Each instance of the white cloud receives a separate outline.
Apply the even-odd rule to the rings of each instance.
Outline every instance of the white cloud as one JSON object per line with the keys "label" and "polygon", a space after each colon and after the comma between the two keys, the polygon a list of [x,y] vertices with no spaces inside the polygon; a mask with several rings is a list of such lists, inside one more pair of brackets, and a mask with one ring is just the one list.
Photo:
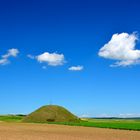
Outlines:
{"label": "white cloud", "polygon": [[140,114],[127,113],[125,114],[119,114],[118,117],[123,118],[127,118],[140,117]]}
{"label": "white cloud", "polygon": [[95,117],[102,118],[108,118],[112,117],[123,118],[127,118],[140,117],[140,114],[138,113],[128,113],[114,114],[104,114],[106,113],[98,115]]}
{"label": "white cloud", "polygon": [[10,63],[10,62],[9,58],[12,57],[17,57],[18,53],[19,55],[19,50],[14,48],[10,49],[9,49],[7,53],[1,56],[0,63],[0,65],[5,65],[9,63]]}
{"label": "white cloud", "polygon": [[83,114],[78,117],[83,118],[87,118],[94,117],[88,114]]}
{"label": "white cloud", "polygon": [[0,59],[0,65],[5,65],[9,63],[9,60],[7,59],[2,59],[4,58]]}
{"label": "white cloud", "polygon": [[37,61],[41,63],[47,63],[49,65],[54,66],[63,65],[65,61],[64,55],[62,54],[54,53],[44,52],[44,53],[37,56],[36,57]]}
{"label": "white cloud", "polygon": [[84,67],[82,66],[73,66],[68,69],[68,70],[75,71],[79,71],[83,70]]}
{"label": "white cloud", "polygon": [[29,54],[26,56],[31,59],[35,59],[35,57],[33,55]]}
{"label": "white cloud", "polygon": [[139,50],[135,48],[136,44],[137,39],[138,40],[137,34],[135,33],[130,34],[126,33],[117,34],[119,33],[115,34],[114,34],[109,42],[102,47],[99,51],[98,55],[101,57],[114,60],[116,60],[118,61],[114,64],[110,66],[127,66],[131,65],[138,64],[140,63],[140,50]]}

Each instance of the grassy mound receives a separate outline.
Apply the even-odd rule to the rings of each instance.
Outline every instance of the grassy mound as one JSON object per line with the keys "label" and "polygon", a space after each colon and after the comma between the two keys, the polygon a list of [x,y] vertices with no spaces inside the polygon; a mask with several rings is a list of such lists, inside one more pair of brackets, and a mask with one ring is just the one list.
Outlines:
{"label": "grassy mound", "polygon": [[38,122],[42,123],[49,122],[78,122],[79,120],[79,118],[74,115],[66,109],[63,107],[55,105],[46,105],[48,106],[44,106],[40,108],[28,115],[23,119],[23,122]]}

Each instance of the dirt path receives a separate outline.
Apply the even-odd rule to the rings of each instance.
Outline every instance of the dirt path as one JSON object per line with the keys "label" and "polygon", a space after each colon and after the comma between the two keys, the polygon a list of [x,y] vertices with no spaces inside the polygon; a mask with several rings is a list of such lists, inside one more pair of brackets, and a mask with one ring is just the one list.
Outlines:
{"label": "dirt path", "polygon": [[110,129],[94,128],[85,127],[71,126],[56,125],[40,124],[31,124],[13,123],[0,123],[0,140],[140,140],[140,133],[139,131],[135,131],[117,130]]}

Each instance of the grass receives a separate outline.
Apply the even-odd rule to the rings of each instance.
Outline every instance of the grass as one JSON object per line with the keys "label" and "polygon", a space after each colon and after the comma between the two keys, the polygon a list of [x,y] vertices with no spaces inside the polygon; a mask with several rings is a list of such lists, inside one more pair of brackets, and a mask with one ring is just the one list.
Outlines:
{"label": "grass", "polygon": [[43,106],[33,112],[25,117],[23,120],[23,122],[31,122],[40,123],[55,122],[79,122],[79,118],[74,115],[66,109],[63,107],[55,105],[45,105],[47,106]]}
{"label": "grass", "polygon": [[[47,124],[58,124],[63,125],[80,126],[90,127],[107,128],[117,129],[130,130],[135,130],[140,131],[140,119],[85,119],[78,122],[50,122]],[[25,116],[17,115],[8,115],[2,116],[1,114],[0,118],[0,122],[22,122],[22,121],[24,117]]]}
{"label": "grass", "polygon": [[21,122],[21,120],[22,120],[24,116],[20,115],[0,115],[0,122]]}
{"label": "grass", "polygon": [[129,130],[135,130],[140,131],[140,120],[132,120],[126,119],[128,120],[122,119],[101,119],[103,120],[97,119],[86,119],[88,120],[81,121],[78,123],[65,122],[59,123],[60,122],[54,124],[72,125],[73,126],[80,126],[91,127],[106,128],[118,129]]}

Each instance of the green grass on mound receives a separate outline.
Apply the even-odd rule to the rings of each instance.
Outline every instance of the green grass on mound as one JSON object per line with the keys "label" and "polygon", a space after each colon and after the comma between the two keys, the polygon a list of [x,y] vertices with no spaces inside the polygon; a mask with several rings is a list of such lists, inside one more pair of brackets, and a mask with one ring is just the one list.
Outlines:
{"label": "green grass on mound", "polygon": [[79,122],[79,118],[74,115],[66,109],[60,106],[54,105],[46,105],[48,106],[44,106],[38,109],[24,118],[23,121],[24,122],[38,122],[42,123],[53,122]]}

